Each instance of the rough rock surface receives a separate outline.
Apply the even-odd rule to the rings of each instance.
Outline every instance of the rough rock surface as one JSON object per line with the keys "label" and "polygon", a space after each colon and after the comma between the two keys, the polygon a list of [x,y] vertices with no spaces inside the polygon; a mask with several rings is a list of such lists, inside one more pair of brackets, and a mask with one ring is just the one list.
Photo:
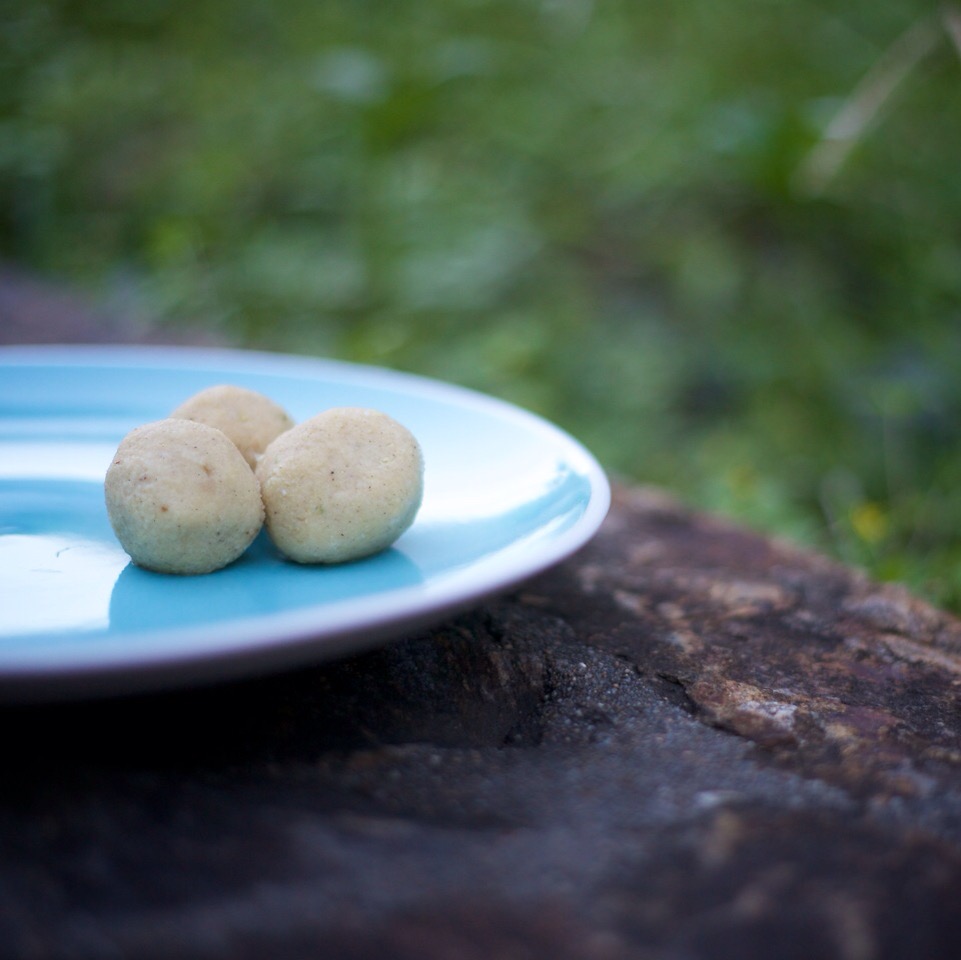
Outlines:
{"label": "rough rock surface", "polygon": [[[594,541],[572,559],[502,597],[436,627],[343,661],[220,687],[84,704],[5,707],[0,786],[0,958],[329,958],[335,960],[718,958],[954,958],[961,952],[961,623],[892,586],[881,587],[832,562],[681,507],[655,491],[619,488],[610,517]],[[62,304],[67,340],[99,337],[70,327],[70,304]]]}
{"label": "rough rock surface", "polygon": [[832,562],[681,508],[652,491],[622,488],[598,537],[576,557],[505,596],[421,634],[341,662],[217,688],[72,706],[7,707],[0,819],[0,955],[22,957],[324,957],[337,958],[558,957],[563,958],[956,957],[961,934],[960,624],[894,587],[880,587]]}

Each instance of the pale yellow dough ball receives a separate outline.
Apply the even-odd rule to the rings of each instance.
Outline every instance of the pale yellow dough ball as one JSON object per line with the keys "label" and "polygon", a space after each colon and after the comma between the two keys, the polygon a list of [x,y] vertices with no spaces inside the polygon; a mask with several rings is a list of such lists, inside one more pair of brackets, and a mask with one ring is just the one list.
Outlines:
{"label": "pale yellow dough ball", "polygon": [[235,443],[252,469],[267,446],[279,435],[293,426],[295,422],[282,407],[261,393],[232,385],[217,385],[205,389],[187,399],[170,414],[171,418],[192,420],[220,429]]}
{"label": "pale yellow dough ball", "polygon": [[122,440],[105,477],[105,499],[110,522],[121,545],[137,565],[163,573],[200,574],[214,571],[237,559],[255,538],[264,521],[258,481],[240,452],[223,432],[206,424],[171,418],[137,427]]}
{"label": "pale yellow dough ball", "polygon": [[265,506],[267,528],[276,546],[290,559],[303,563],[336,563],[363,558],[388,548],[412,523],[421,503],[423,492],[423,456],[419,445],[408,429],[384,413],[369,409],[345,407],[327,410],[307,420],[277,438],[266,450],[256,469]]}

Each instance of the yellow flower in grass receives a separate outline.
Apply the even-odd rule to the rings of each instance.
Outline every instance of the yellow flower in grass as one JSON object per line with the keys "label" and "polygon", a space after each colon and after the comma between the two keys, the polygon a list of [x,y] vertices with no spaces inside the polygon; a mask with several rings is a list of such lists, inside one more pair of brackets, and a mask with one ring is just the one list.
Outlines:
{"label": "yellow flower in grass", "polygon": [[857,536],[863,541],[870,544],[876,544],[886,535],[889,525],[889,519],[887,514],[879,504],[873,501],[865,501],[852,509],[850,516],[850,523]]}

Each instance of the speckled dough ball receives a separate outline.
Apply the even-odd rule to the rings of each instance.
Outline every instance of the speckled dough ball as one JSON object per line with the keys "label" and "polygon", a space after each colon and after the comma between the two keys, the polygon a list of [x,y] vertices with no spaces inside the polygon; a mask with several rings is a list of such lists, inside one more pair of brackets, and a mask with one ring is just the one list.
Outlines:
{"label": "speckled dough ball", "polygon": [[123,439],[105,476],[105,498],[110,522],[120,543],[137,565],[164,573],[199,574],[219,569],[241,556],[262,527],[263,511],[258,481],[236,446],[219,429],[189,420],[165,419],[136,428]]}
{"label": "speckled dough ball", "polygon": [[231,385],[217,385],[205,389],[187,399],[170,414],[172,418],[192,420],[218,428],[234,442],[252,469],[268,445],[279,435],[293,426],[294,422],[285,410],[269,398],[258,392]]}
{"label": "speckled dough ball", "polygon": [[386,549],[412,524],[423,495],[423,460],[420,447],[410,431],[387,415],[375,410],[345,407],[327,410],[305,421],[274,440],[256,466],[266,510],[266,526],[277,547],[290,558],[301,563],[336,563],[358,559]]}

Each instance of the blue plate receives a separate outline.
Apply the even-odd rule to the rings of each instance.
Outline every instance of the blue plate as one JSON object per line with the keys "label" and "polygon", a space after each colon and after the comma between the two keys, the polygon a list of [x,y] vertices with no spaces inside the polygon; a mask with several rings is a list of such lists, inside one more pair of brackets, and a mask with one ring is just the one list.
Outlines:
{"label": "blue plate", "polygon": [[[578,442],[546,421],[508,404],[465,389],[401,373],[331,361],[235,351],[115,347],[0,347],[0,695],[7,699],[45,699],[131,692],[267,671],[353,652],[429,623],[505,589],[570,555],[594,534],[610,507],[610,485],[596,461]],[[103,477],[119,441],[134,426],[164,417],[187,396],[216,383],[232,383],[268,394],[299,420],[334,405],[379,408],[407,426],[421,442],[426,463],[424,503],[414,524],[392,549],[366,560],[338,566],[301,566],[282,560],[264,533],[238,562],[211,575],[184,577],[155,574],[132,565],[111,531],[103,500]]]}

